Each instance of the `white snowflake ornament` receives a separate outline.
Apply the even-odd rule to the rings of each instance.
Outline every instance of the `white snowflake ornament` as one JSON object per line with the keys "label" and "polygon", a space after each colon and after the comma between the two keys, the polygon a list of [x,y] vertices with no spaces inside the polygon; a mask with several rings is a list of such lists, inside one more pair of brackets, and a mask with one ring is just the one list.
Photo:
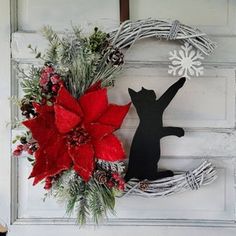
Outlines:
{"label": "white snowflake ornament", "polygon": [[189,43],[185,42],[181,47],[181,49],[177,52],[176,50],[172,51],[168,54],[170,54],[169,60],[171,61],[171,65],[169,65],[169,68],[168,73],[173,75],[174,76],[178,76],[185,77],[189,79],[194,76],[199,76],[203,75],[203,72],[204,68],[203,68],[201,60],[205,59],[204,58],[199,50],[195,50]]}

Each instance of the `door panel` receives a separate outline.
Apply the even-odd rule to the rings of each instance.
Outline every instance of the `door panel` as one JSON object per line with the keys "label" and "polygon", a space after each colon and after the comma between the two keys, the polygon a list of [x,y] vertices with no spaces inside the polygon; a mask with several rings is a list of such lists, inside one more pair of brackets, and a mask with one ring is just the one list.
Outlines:
{"label": "door panel", "polygon": [[10,180],[11,172],[10,153],[11,141],[10,143],[11,136],[11,132],[9,123],[10,121],[10,102],[9,100],[11,88],[10,83],[10,63],[11,65],[10,56],[10,12],[9,1],[4,0],[1,1],[0,14],[0,52],[1,50],[0,59],[1,60],[0,67],[0,109],[1,113],[0,118],[0,171],[1,175],[0,180],[0,219],[9,224],[10,214],[10,203],[11,196],[10,192],[11,188],[11,178]]}
{"label": "door panel", "polygon": [[160,0],[148,0],[144,1],[140,0],[130,0],[130,16],[133,20],[151,17],[153,18],[174,20],[177,19],[184,23],[188,25],[193,25],[199,27],[203,30],[210,34],[219,35],[226,34],[235,35],[236,31],[235,22],[236,16],[235,12],[236,6],[236,2],[232,0],[207,0],[209,1],[200,0],[196,1],[192,0],[178,0],[174,1],[168,0],[164,1]]}
{"label": "door panel", "polygon": [[[147,64],[154,62],[156,62],[162,65],[168,63],[169,53],[171,51],[179,49],[180,43],[175,41],[170,41],[158,40],[154,38],[148,38],[137,42],[133,45],[131,50],[126,53],[126,60],[133,62],[144,62]],[[219,67],[228,68],[229,66],[235,68],[236,60],[235,38],[230,36],[210,36],[213,41],[217,43],[217,47],[213,54],[207,57],[205,56],[204,62],[206,65],[210,65]],[[41,34],[31,33],[27,32],[15,32],[13,35],[12,48],[13,58],[17,59],[22,61],[33,60],[35,56],[27,47],[30,43],[33,46],[37,46],[39,50],[43,52],[47,46],[47,43]]]}
{"label": "door panel", "polygon": [[[229,221],[234,220],[234,210],[231,205],[234,205],[234,163],[232,159],[227,160],[225,159],[215,160],[212,158],[211,160],[217,168],[218,178],[211,186],[203,187],[197,191],[189,191],[166,197],[152,198],[148,199],[148,201],[141,197],[129,197],[129,196],[119,199],[117,199],[116,216],[110,216],[110,219],[116,222],[117,220],[125,222],[127,219],[140,220],[147,222],[154,219],[159,220],[169,220],[170,224],[175,219],[182,220],[186,219],[198,222],[198,220],[227,220]],[[44,191],[41,184],[34,187],[32,185],[32,181],[24,181],[29,176],[31,167],[27,160],[23,158],[19,161],[19,203],[18,216],[20,220],[39,218],[52,218],[59,219],[63,222],[67,222],[67,218],[64,214],[64,206],[56,203],[55,200],[50,198],[43,202]],[[167,167],[176,171],[181,171],[190,169],[194,166],[197,167],[202,160],[201,157],[195,158],[184,158],[180,157],[177,161],[175,157],[163,157],[160,163],[160,168]]]}
{"label": "door panel", "polygon": [[[164,116],[165,125],[170,126],[170,125],[191,128],[233,128],[235,123],[235,116],[234,112],[235,102],[235,97],[234,93],[235,89],[235,85],[234,70],[229,70],[210,68],[206,68],[204,76],[188,81],[183,88],[178,93],[165,111]],[[117,80],[116,86],[110,91],[111,97],[111,101],[117,101],[120,103],[124,103],[129,101],[128,88],[130,87],[136,91],[140,90],[142,86],[148,89],[154,89],[157,95],[157,98],[161,96],[169,86],[175,82],[177,78],[174,78],[167,73],[168,67],[163,65],[161,66],[157,64],[144,65],[140,63],[141,64],[127,66],[126,68]],[[125,123],[124,123],[123,127],[135,128],[138,124],[138,119],[134,107],[131,107]]]}
{"label": "door panel", "polygon": [[32,31],[39,30],[44,25],[48,25],[52,26],[56,30],[61,30],[70,28],[72,24],[73,25],[79,22],[86,25],[93,24],[104,26],[108,28],[116,26],[119,24],[119,1],[117,0],[109,1],[111,0],[88,0],[90,1],[82,0],[43,0],[39,1],[35,0],[18,0],[18,24],[19,30]]}

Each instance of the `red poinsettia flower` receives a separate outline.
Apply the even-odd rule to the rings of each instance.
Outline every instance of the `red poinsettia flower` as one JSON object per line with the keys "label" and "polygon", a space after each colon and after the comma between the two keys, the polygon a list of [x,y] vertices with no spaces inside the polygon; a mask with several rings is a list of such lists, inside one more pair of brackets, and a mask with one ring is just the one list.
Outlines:
{"label": "red poinsettia flower", "polygon": [[90,179],[94,170],[95,164],[95,160],[99,159],[107,161],[116,161],[121,160],[126,156],[121,143],[113,133],[116,129],[120,128],[122,122],[129,109],[130,104],[122,106],[112,104],[108,104],[107,89],[101,88],[97,84],[89,89],[85,94],[78,99],[76,99],[66,90],[64,86],[60,87],[54,106],[36,105],[38,116],[32,119],[23,122],[23,124],[31,130],[34,139],[37,140],[39,147],[35,154],[36,161],[30,177],[34,177],[34,185],[46,177],[54,176],[64,170],[70,169],[73,165],[74,170],[86,181]]}

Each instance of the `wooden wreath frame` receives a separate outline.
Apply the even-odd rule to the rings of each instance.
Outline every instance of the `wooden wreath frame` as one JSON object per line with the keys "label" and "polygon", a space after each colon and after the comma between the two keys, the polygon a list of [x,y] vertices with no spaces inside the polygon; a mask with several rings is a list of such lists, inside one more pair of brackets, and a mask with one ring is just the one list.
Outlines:
{"label": "wooden wreath frame", "polygon": [[217,172],[215,168],[210,161],[203,161],[198,167],[193,170],[191,170],[184,172],[174,172],[174,176],[160,179],[152,181],[144,180],[141,181],[137,179],[131,179],[126,185],[124,196],[133,195],[131,196],[153,197],[168,196],[177,193],[184,192],[188,190],[198,190],[202,186],[208,185],[215,181],[217,177]]}
{"label": "wooden wreath frame", "polygon": [[113,45],[121,49],[132,46],[137,40],[147,38],[154,37],[158,39],[172,40],[176,40],[180,41],[187,42],[204,54],[209,56],[213,52],[216,46],[214,42],[210,40],[206,34],[202,32],[198,29],[195,29],[191,27],[181,23],[177,20],[172,22],[165,21],[153,19],[145,19],[143,20],[132,21],[128,20],[123,22],[118,29],[115,30],[110,33],[110,37]]}
{"label": "wooden wreath frame", "polygon": [[[114,46],[120,49],[124,49],[132,46],[137,41],[141,39],[154,37],[162,41],[162,39],[171,41],[175,40],[188,43],[205,55],[209,55],[214,51],[216,44],[210,40],[206,33],[201,32],[199,29],[195,29],[176,20],[172,22],[154,19],[145,19],[143,20],[138,20],[133,22],[129,20],[123,22],[118,29],[115,30],[110,33],[110,37]],[[130,180],[126,185],[124,196],[133,195],[131,196],[154,197],[172,195],[172,194],[189,190],[197,190],[203,185],[207,185],[213,182],[217,177],[217,173],[215,168],[209,161],[203,161],[197,168],[184,172],[176,172],[174,176],[153,181],[133,179]]]}

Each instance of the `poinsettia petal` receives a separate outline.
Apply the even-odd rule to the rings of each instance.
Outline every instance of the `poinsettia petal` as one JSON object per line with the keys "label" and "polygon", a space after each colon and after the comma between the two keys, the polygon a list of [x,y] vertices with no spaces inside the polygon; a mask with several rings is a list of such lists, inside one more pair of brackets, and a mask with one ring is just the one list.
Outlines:
{"label": "poinsettia petal", "polygon": [[34,177],[34,184],[36,184],[43,179],[49,176],[53,176],[59,173],[63,170],[66,170],[70,168],[72,164],[72,160],[67,151],[67,147],[65,143],[65,137],[59,133],[55,124],[55,116],[54,112],[50,107],[46,106],[37,107],[40,111],[37,117],[29,120],[24,121],[23,123],[26,127],[30,129],[33,137],[38,143],[39,147],[35,154],[36,161],[31,174],[30,177]]}
{"label": "poinsettia petal", "polygon": [[48,112],[54,112],[54,110],[53,106],[43,105],[38,104],[40,103],[33,103],[33,107],[35,108],[36,112],[42,115]]}
{"label": "poinsettia petal", "polygon": [[77,125],[80,123],[81,119],[77,114],[65,109],[65,108],[59,105],[55,105],[54,107],[55,113],[55,123],[57,127],[59,132],[62,133],[66,133],[70,131],[72,129]]}
{"label": "poinsettia petal", "polygon": [[53,136],[49,141],[48,139],[48,144],[36,151],[35,155],[36,161],[32,172],[30,176],[31,177],[35,177],[34,182],[34,186],[36,184],[43,179],[50,176],[55,176],[55,175],[60,173],[61,171],[70,169],[72,162],[71,158],[68,153],[67,148],[65,144],[65,140],[59,135],[55,136]]}
{"label": "poinsettia petal", "polygon": [[101,89],[94,92],[87,93],[80,97],[79,102],[83,111],[84,117],[84,122],[87,123],[95,121],[101,116],[103,112],[107,110],[108,105],[107,90],[105,89]]}
{"label": "poinsettia petal", "polygon": [[42,146],[47,143],[50,138],[55,135],[56,129],[55,123],[54,120],[54,113],[45,113],[44,116],[39,116],[29,120],[24,121],[21,123],[27,127],[27,128],[31,130],[32,135],[34,139],[38,142],[39,146]]}
{"label": "poinsettia petal", "polygon": [[68,151],[74,163],[74,169],[83,180],[87,182],[91,177],[94,169],[94,151],[91,145],[92,144],[85,144],[78,146],[69,148]]}
{"label": "poinsettia petal", "polygon": [[113,134],[109,134],[111,135],[106,136],[102,139],[94,142],[95,156],[97,158],[107,161],[117,161],[121,160],[125,158],[125,152],[121,143]]}
{"label": "poinsettia petal", "polygon": [[31,173],[29,177],[29,178],[33,178],[34,176],[34,180],[33,185],[37,184],[39,182],[44,179],[47,175],[46,159],[46,155],[44,154],[43,150],[39,148],[35,153],[35,155],[36,161],[34,165]]}
{"label": "poinsettia petal", "polygon": [[57,98],[56,99],[56,103],[60,105],[66,109],[79,115],[80,117],[84,115],[83,114],[80,106],[77,100],[77,99],[74,98],[64,86],[61,86],[58,92]]}
{"label": "poinsettia petal", "polygon": [[88,88],[85,92],[85,94],[88,93],[96,91],[100,89],[101,89],[101,85],[102,81],[100,80],[98,81]]}
{"label": "poinsettia petal", "polygon": [[60,169],[60,168],[63,169],[63,168],[68,169],[70,168],[72,162],[71,158],[68,153],[67,144],[66,146],[66,141],[62,135],[58,134],[52,138],[48,143],[46,147],[44,147],[45,151],[46,155],[47,153],[48,165],[48,171],[51,171],[49,170],[55,168],[53,167]]}
{"label": "poinsettia petal", "polygon": [[110,125],[116,128],[116,129],[120,128],[121,125],[130,107],[131,103],[129,103],[129,104],[121,106],[120,105],[110,104],[109,105],[107,109],[98,120],[100,123]]}
{"label": "poinsettia petal", "polygon": [[98,140],[96,139],[100,139],[107,135],[112,133],[115,129],[115,128],[109,125],[106,125],[98,123],[91,123],[86,125],[86,129],[93,139]]}

